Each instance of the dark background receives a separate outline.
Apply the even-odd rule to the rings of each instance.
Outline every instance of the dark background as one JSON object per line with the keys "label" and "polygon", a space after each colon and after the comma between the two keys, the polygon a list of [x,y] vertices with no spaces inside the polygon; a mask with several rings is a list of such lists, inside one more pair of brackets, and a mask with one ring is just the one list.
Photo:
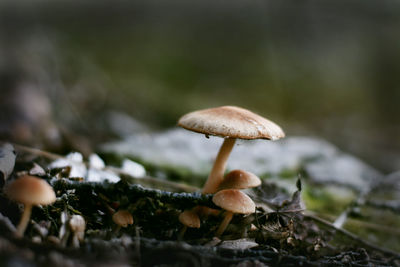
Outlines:
{"label": "dark background", "polygon": [[56,128],[69,133],[70,139],[85,137],[92,146],[116,137],[109,134],[105,120],[108,111],[124,112],[155,130],[174,126],[179,116],[191,110],[229,104],[236,105],[251,109],[280,124],[288,135],[313,135],[326,138],[344,150],[355,154],[386,173],[400,168],[400,105],[400,3],[395,1],[121,1],[1,1],[0,6],[0,131],[2,138],[33,145],[55,135]]}

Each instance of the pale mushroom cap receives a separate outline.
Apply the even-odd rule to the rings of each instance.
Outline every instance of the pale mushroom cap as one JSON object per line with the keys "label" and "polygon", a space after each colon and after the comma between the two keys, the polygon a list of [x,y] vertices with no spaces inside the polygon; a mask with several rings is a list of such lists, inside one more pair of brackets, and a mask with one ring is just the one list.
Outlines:
{"label": "pale mushroom cap", "polygon": [[52,187],[44,180],[33,176],[26,175],[19,178],[8,184],[4,190],[8,197],[13,200],[24,204],[39,205],[47,205],[52,203],[56,201],[56,196],[54,191]]}
{"label": "pale mushroom cap", "polygon": [[261,181],[259,177],[254,174],[253,173],[242,170],[233,170],[226,175],[223,181],[220,185],[220,189],[243,189],[256,187],[260,185]]}
{"label": "pale mushroom cap", "polygon": [[218,192],[214,195],[212,200],[214,204],[226,210],[234,213],[247,214],[255,212],[255,205],[251,198],[242,192],[238,190],[232,189],[226,189]]}
{"label": "pale mushroom cap", "polygon": [[200,228],[200,220],[198,215],[194,211],[188,210],[184,210],[179,216],[179,221],[186,226],[192,228]]}
{"label": "pale mushroom cap", "polygon": [[221,107],[213,108],[196,111],[186,114],[178,120],[178,125],[188,130],[201,133],[208,135],[216,135],[224,137],[247,139],[264,139],[277,140],[284,137],[285,135],[281,128],[277,124],[250,111],[239,107],[231,106],[223,106]]}
{"label": "pale mushroom cap", "polygon": [[86,224],[84,218],[80,215],[72,215],[71,219],[69,221],[69,225],[72,231],[75,232],[84,232],[85,230]]}
{"label": "pale mushroom cap", "polygon": [[119,210],[119,211],[113,214],[112,219],[116,224],[122,227],[126,227],[129,225],[133,224],[134,221],[132,216],[130,212],[126,210]]}

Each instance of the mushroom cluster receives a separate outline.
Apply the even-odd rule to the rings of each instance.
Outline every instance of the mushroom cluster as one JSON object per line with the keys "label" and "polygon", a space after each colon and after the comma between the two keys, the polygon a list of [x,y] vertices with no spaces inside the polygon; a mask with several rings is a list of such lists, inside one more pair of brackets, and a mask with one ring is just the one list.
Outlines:
{"label": "mushroom cluster", "polygon": [[225,176],[223,181],[220,185],[219,190],[213,197],[213,202],[218,206],[226,210],[225,216],[216,233],[217,238],[222,235],[232,218],[234,214],[249,214],[255,212],[255,203],[244,193],[239,190],[242,189],[247,189],[259,186],[261,182],[260,178],[254,174],[243,170],[233,170]]}
{"label": "mushroom cluster", "polygon": [[217,238],[222,235],[232,218],[234,214],[249,214],[255,212],[255,204],[249,196],[242,192],[238,190],[232,189],[225,189],[218,192],[214,195],[212,200],[216,205],[227,211],[226,212],[224,218],[219,227],[216,233]]}
{"label": "mushroom cluster", "polygon": [[[236,106],[223,106],[191,112],[181,117],[178,122],[178,125],[188,130],[204,134],[207,136],[212,135],[223,137],[224,141],[218,153],[208,178],[202,190],[202,194],[212,194],[217,193],[213,197],[213,203],[227,211],[223,221],[217,231],[216,235],[220,236],[224,231],[235,213],[247,214],[255,212],[255,204],[247,195],[239,190],[257,186],[261,184],[261,180],[254,174],[241,170],[233,170],[224,177],[227,161],[237,138],[246,140],[259,139],[277,140],[285,136],[284,132],[277,124],[250,111]],[[189,224],[185,224],[181,218],[189,211],[184,211],[180,217],[180,221],[187,227],[194,227]],[[197,207],[190,212],[197,212],[201,209]],[[199,225],[196,221],[195,227],[198,229]]]}

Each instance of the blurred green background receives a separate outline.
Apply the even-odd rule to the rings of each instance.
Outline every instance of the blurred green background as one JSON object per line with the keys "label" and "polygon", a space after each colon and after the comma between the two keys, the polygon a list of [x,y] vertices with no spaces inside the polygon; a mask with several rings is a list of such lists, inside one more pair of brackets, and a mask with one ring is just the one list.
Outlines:
{"label": "blurred green background", "polygon": [[[191,110],[229,104],[249,108],[280,124],[288,135],[310,135],[321,136],[386,172],[400,169],[400,112],[398,106],[400,99],[400,3],[394,1],[184,1],[1,1],[0,6],[0,89],[3,93],[0,132],[10,135],[9,129],[15,120],[32,120],[33,111],[15,111],[15,106],[26,110],[28,106],[47,106],[36,103],[32,97],[21,97],[16,92],[29,90],[47,98],[48,108],[46,116],[62,127],[91,138],[94,144],[107,139],[108,135],[102,122],[106,110],[114,110],[126,113],[154,129],[173,127],[180,116]],[[33,126],[42,123],[43,118],[33,118]]]}

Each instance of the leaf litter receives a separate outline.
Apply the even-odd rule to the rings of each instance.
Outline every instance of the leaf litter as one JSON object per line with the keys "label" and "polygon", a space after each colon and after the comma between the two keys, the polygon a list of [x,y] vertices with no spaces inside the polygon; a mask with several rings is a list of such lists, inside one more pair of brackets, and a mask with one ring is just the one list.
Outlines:
{"label": "leaf litter", "polygon": [[8,143],[5,143],[0,145],[0,183],[3,185],[8,178],[12,172],[14,168],[16,157],[16,153],[12,144]]}

